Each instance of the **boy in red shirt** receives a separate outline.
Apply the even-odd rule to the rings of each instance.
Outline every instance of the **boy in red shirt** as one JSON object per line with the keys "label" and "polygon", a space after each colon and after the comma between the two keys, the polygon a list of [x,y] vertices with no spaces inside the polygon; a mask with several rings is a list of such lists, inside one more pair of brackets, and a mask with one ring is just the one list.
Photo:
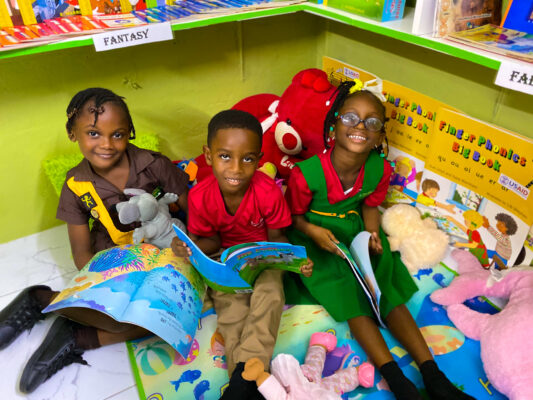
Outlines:
{"label": "boy in red shirt", "polygon": [[[212,166],[213,174],[198,184],[190,191],[188,199],[188,228],[190,237],[205,254],[213,254],[220,249],[247,242],[259,241],[288,242],[283,229],[291,224],[291,215],[282,192],[273,180],[264,173],[257,171],[258,163],[261,157],[262,129],[256,118],[248,113],[236,110],[225,110],[214,116],[208,126],[207,145],[203,149],[207,164]],[[210,290],[217,316],[218,331],[224,336],[226,357],[230,382],[221,399],[262,399],[255,382],[244,380],[241,375],[246,361],[255,356],[266,365],[270,364],[285,299],[282,282],[282,270],[267,269],[261,273],[255,282],[253,293],[231,294]],[[189,257],[190,249],[176,237],[171,245],[176,256]],[[302,273],[309,276],[312,271],[312,262],[302,267]]]}

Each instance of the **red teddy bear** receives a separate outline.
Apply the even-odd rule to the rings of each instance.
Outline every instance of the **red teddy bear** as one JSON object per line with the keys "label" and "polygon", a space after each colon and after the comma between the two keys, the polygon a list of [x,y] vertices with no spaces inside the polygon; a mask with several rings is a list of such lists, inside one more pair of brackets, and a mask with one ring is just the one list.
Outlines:
{"label": "red teddy bear", "polygon": [[296,162],[304,160],[323,151],[324,147],[323,134],[323,123],[333,101],[336,87],[330,84],[324,71],[317,69],[307,69],[299,72],[293,77],[292,82],[280,97],[272,94],[260,94],[247,97],[236,104],[231,108],[249,112],[258,118],[263,127],[263,143],[262,150],[264,155],[260,163],[271,162],[276,166],[280,177],[288,178],[290,171]]}
{"label": "red teddy bear", "polygon": [[[270,162],[276,166],[279,176],[286,179],[295,163],[306,159],[315,154],[319,154],[324,150],[323,131],[323,126],[326,115],[333,103],[336,87],[330,84],[324,71],[317,69],[306,69],[297,73],[293,78],[291,83],[281,97],[273,94],[259,94],[244,98],[231,108],[251,113],[260,121],[263,128],[263,141],[262,150],[264,154],[259,165]],[[195,161],[199,167],[197,179],[200,181],[212,172],[206,164],[202,153]]]}

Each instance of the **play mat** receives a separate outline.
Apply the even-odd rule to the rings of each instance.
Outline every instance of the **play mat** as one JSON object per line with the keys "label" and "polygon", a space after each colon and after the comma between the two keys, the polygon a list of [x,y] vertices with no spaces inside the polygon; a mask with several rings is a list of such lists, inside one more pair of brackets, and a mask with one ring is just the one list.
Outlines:
{"label": "play mat", "polygon": [[[228,379],[222,346],[216,334],[216,315],[209,311],[201,320],[190,354],[185,360],[162,340],[154,336],[127,343],[139,394],[141,399],[158,400],[180,399],[217,400],[227,385]],[[455,274],[442,263],[432,268],[420,270],[413,276],[420,289],[407,304],[423,334],[439,366],[454,384],[479,400],[498,400],[507,398],[495,390],[488,381],[481,364],[479,342],[467,338],[451,324],[444,309],[429,299],[429,294],[441,287],[447,286]],[[324,371],[333,371],[341,367],[356,366],[366,360],[366,355],[351,336],[346,322],[336,323],[321,306],[315,305],[286,306],[282,318],[275,353],[291,353],[303,363],[309,338],[313,332],[326,331],[334,333],[338,339],[338,348],[328,355]],[[421,377],[413,360],[386,330],[381,330],[393,355],[405,374],[425,395]],[[368,389],[358,388],[342,397],[346,399],[394,399],[383,380],[377,372],[374,387]],[[469,301],[469,306],[479,311],[496,312],[494,307],[482,299],[478,298]]]}

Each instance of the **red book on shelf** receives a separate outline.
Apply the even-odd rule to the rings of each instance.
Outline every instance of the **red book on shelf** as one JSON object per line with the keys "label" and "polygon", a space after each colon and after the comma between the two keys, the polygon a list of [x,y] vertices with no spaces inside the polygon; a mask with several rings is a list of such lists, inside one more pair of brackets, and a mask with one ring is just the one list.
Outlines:
{"label": "red book on shelf", "polygon": [[0,44],[3,46],[10,46],[19,44],[20,42],[19,40],[5,31],[4,30],[0,30]]}

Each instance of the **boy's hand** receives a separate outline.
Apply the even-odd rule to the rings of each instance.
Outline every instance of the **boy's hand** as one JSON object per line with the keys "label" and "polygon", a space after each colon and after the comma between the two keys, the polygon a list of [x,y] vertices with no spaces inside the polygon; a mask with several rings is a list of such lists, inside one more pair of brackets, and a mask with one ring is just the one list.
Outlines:
{"label": "boy's hand", "polygon": [[310,258],[307,258],[307,264],[305,264],[300,267],[300,271],[305,277],[309,277],[312,275],[314,263],[313,262]]}
{"label": "boy's hand", "polygon": [[372,254],[381,254],[383,253],[383,249],[381,241],[377,232],[372,232],[371,235],[369,242],[369,248]]}
{"label": "boy's hand", "polygon": [[190,249],[186,244],[186,243],[182,241],[176,236],[177,237],[174,237],[171,243],[171,248],[173,252],[176,256],[184,258],[188,258],[192,253]]}
{"label": "boy's hand", "polygon": [[338,244],[339,242],[331,231],[313,224],[310,224],[309,228],[307,233],[310,238],[322,249],[337,255],[344,257],[344,255],[334,244]]}

